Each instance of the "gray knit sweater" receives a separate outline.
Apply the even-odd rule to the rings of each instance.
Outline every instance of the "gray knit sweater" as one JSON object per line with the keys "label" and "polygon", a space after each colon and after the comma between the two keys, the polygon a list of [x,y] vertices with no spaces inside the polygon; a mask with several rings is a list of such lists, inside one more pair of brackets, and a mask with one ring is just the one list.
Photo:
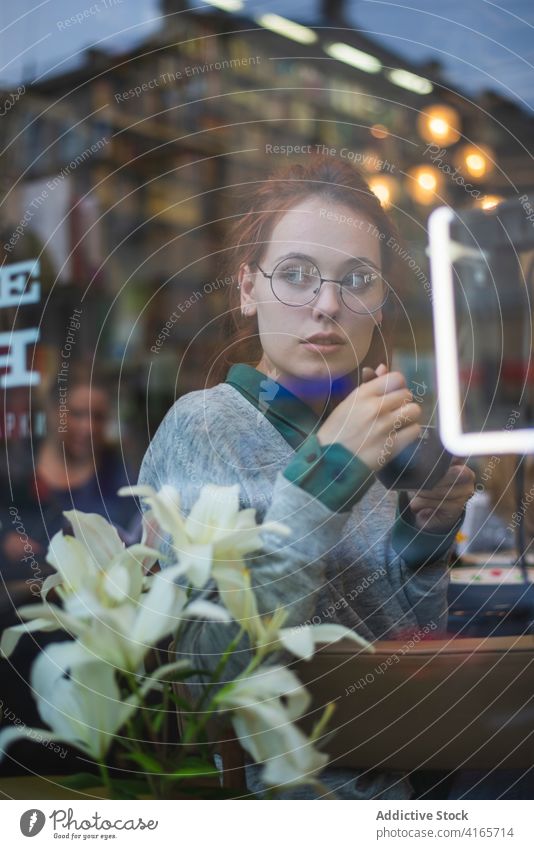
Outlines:
{"label": "gray knit sweater", "polygon": [[[205,483],[224,485],[240,484],[240,506],[256,508],[257,522],[275,520],[290,526],[291,534],[285,538],[263,530],[264,549],[248,557],[260,611],[268,614],[283,605],[291,613],[287,625],[297,625],[311,620],[340,623],[373,640],[398,638],[429,625],[435,634],[445,629],[448,574],[444,558],[414,569],[391,546],[391,530],[395,517],[397,496],[376,481],[349,512],[334,512],[283,476],[282,471],[295,453],[275,427],[231,385],[222,383],[210,389],[191,392],[177,400],[163,420],[147,450],[138,481],[158,489],[164,484],[171,484],[180,492],[183,509],[187,514]],[[411,786],[405,776],[367,770],[360,772],[329,768],[322,777],[343,798],[380,798],[403,799],[411,797]],[[212,669],[234,633],[230,625],[207,622],[190,623],[181,646],[193,659],[194,665]],[[227,678],[233,678],[248,662],[245,644],[227,667]],[[248,776],[250,790],[259,791],[258,770],[250,768]],[[286,798],[312,798],[306,788],[286,794]],[[167,540],[160,545],[163,554],[169,549]]]}

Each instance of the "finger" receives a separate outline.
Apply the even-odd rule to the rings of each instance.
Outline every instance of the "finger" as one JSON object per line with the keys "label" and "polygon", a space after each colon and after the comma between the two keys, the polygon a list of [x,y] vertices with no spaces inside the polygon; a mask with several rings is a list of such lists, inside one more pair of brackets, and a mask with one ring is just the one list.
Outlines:
{"label": "finger", "polygon": [[418,423],[419,419],[421,418],[422,412],[420,405],[415,402],[402,403],[404,404],[389,413],[389,422],[388,422],[393,430],[400,430],[407,425]]}
{"label": "finger", "polygon": [[360,385],[364,383],[368,382],[376,377],[377,373],[373,369],[369,367],[364,367],[361,372]]}
{"label": "finger", "polygon": [[458,506],[464,506],[469,497],[469,491],[463,491],[451,493],[446,493],[442,494],[436,493],[432,490],[419,490],[413,494],[413,500],[419,507],[428,506],[436,507],[440,506],[448,508],[453,505]]}
{"label": "finger", "polygon": [[394,445],[390,452],[388,448],[388,455],[391,459],[396,456],[406,447],[415,441],[421,435],[421,426],[418,424],[410,424],[397,431],[394,431]]}
{"label": "finger", "polygon": [[400,372],[389,372],[374,378],[366,384],[366,388],[370,389],[372,393],[378,396],[406,387],[406,380]]}
{"label": "finger", "polygon": [[460,466],[451,466],[442,477],[435,485],[431,491],[441,492],[450,491],[454,487],[467,487],[474,486],[475,476],[473,472],[469,467],[464,465]]}
{"label": "finger", "polygon": [[393,391],[382,396],[379,401],[379,415],[390,413],[394,414],[398,412],[404,407],[414,402],[412,393],[406,388]]}
{"label": "finger", "polygon": [[421,489],[413,493],[413,497],[421,500],[429,504],[441,504],[446,505],[454,503],[463,504],[471,497],[472,493],[471,487],[462,486],[441,490],[436,488],[432,489]]}
{"label": "finger", "polygon": [[441,509],[451,511],[459,511],[463,506],[465,502],[465,498],[448,498],[428,497],[422,493],[425,491],[421,491],[411,499],[411,505],[413,510],[428,509]]}
{"label": "finger", "polygon": [[458,470],[457,476],[456,480],[461,483],[465,483],[473,486],[474,488],[476,481],[476,476],[472,469],[464,465],[465,466],[454,466],[450,467],[451,474]]}
{"label": "finger", "polygon": [[375,369],[367,366],[362,368],[361,375],[361,383],[366,382],[379,376],[382,376],[388,373],[388,367],[382,363]]}
{"label": "finger", "polygon": [[450,471],[443,478],[430,489],[422,490],[427,497],[448,498],[464,497],[469,498],[473,494],[474,488],[474,477],[470,477],[463,478],[462,476],[450,478]]}
{"label": "finger", "polygon": [[450,466],[443,478],[439,483],[444,485],[448,483],[455,485],[470,484],[474,485],[475,479],[475,474],[467,465],[456,465],[454,466]]}

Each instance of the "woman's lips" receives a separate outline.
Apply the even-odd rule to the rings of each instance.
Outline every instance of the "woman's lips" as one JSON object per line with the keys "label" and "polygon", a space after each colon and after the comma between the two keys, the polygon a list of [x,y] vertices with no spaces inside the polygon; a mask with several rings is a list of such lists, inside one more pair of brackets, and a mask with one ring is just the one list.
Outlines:
{"label": "woman's lips", "polygon": [[323,343],[318,341],[316,342],[306,342],[302,343],[306,349],[324,354],[336,352],[342,348],[344,343]]}

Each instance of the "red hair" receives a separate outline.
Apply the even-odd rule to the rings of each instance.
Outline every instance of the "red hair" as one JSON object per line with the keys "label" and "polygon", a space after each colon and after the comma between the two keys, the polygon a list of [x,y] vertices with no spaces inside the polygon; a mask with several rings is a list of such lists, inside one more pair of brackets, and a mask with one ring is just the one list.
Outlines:
{"label": "red hair", "polygon": [[[260,361],[263,352],[260,340],[256,316],[242,317],[240,307],[240,294],[237,288],[237,271],[241,265],[261,261],[275,226],[284,214],[309,197],[319,197],[329,204],[341,204],[354,210],[358,215],[374,224],[382,235],[380,243],[382,272],[393,291],[383,308],[382,329],[375,328],[369,350],[360,368],[366,365],[376,368],[381,362],[389,364],[392,332],[395,320],[397,295],[401,290],[403,273],[400,262],[393,263],[393,251],[385,249],[389,239],[393,239],[390,244],[402,244],[396,227],[386,214],[361,173],[349,163],[327,156],[314,156],[308,164],[294,164],[275,172],[267,179],[258,183],[252,194],[249,209],[235,220],[228,237],[230,247],[227,253],[228,274],[234,281],[229,287],[228,303],[218,352],[212,361],[206,385],[214,385],[224,380],[229,367],[235,362],[244,362],[254,366]],[[354,378],[354,386],[359,384],[359,368]]]}

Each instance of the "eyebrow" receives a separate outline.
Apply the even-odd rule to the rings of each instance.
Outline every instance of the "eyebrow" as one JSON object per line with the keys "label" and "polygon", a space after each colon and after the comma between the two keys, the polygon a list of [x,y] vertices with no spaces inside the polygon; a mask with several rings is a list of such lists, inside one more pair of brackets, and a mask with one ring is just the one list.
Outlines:
{"label": "eyebrow", "polygon": [[[300,258],[305,259],[311,262],[316,266],[318,266],[318,264],[314,258],[304,253],[298,252],[291,252],[273,260],[273,264],[278,264],[286,259],[295,258]],[[348,257],[344,262],[342,266],[348,266],[354,263],[366,264],[372,266],[378,270],[380,270],[379,266],[373,261],[366,257]]]}

